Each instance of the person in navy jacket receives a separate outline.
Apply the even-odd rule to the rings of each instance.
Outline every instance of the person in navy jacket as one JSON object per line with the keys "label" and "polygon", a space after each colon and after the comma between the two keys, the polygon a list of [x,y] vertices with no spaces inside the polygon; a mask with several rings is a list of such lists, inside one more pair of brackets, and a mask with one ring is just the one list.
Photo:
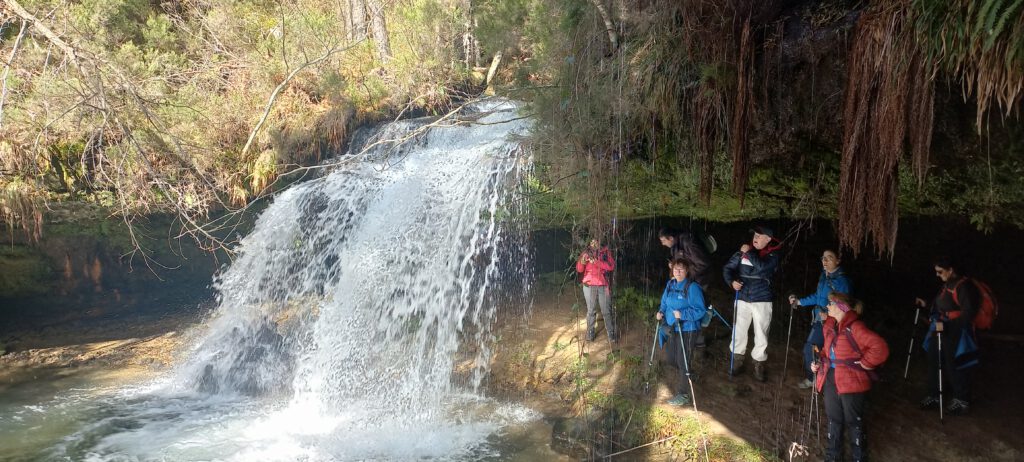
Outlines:
{"label": "person in navy jacket", "polygon": [[[667,402],[674,405],[688,405],[691,401],[688,391],[688,374],[691,379],[696,370],[692,361],[694,347],[701,328],[701,323],[706,311],[703,291],[698,283],[688,277],[691,265],[689,261],[677,258],[671,261],[672,277],[668,282],[663,293],[659,310],[656,314],[656,319],[665,323],[661,330],[662,340],[668,340],[667,358],[669,363],[675,365],[680,370],[680,381],[676,395]],[[683,348],[686,348],[684,356]]]}
{"label": "person in navy jacket", "polygon": [[766,226],[760,225],[752,228],[753,238],[751,244],[743,244],[723,268],[723,276],[726,282],[736,293],[736,316],[730,349],[735,356],[735,366],[730,372],[734,375],[742,374],[748,339],[747,332],[753,324],[754,342],[750,355],[754,362],[754,377],[759,381],[765,381],[765,364],[767,360],[768,331],[771,320],[773,293],[771,280],[780,260],[778,250],[782,244],[775,239],[773,231]]}
{"label": "person in navy jacket", "polygon": [[797,386],[802,389],[810,388],[813,384],[814,375],[811,371],[810,366],[815,359],[813,351],[814,347],[822,348],[824,340],[822,329],[823,323],[827,317],[828,296],[831,291],[850,295],[852,291],[851,283],[840,266],[841,260],[836,251],[829,249],[823,252],[821,259],[823,269],[815,293],[798,299],[795,295],[789,295],[789,301],[793,308],[812,306],[811,317],[811,329],[804,346],[804,365],[806,378]]}

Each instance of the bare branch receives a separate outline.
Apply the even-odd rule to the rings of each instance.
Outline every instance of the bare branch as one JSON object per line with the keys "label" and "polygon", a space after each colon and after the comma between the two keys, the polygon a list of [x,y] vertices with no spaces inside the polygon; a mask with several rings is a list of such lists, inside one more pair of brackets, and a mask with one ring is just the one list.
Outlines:
{"label": "bare branch", "polygon": [[355,47],[361,40],[343,47],[337,45],[328,50],[321,56],[311,61],[306,62],[290,72],[274,90],[271,95],[268,101],[262,116],[251,132],[241,152],[242,157],[245,157],[259,131],[268,119],[277,98],[282,91],[287,88],[292,79],[305,68],[318,64],[326,60],[335,54]]}
{"label": "bare branch", "polygon": [[61,49],[68,58],[78,66],[80,65],[78,52],[58,35],[41,22],[33,15],[27,11],[15,0],[2,0],[8,9],[23,20],[28,23],[54,45]]}

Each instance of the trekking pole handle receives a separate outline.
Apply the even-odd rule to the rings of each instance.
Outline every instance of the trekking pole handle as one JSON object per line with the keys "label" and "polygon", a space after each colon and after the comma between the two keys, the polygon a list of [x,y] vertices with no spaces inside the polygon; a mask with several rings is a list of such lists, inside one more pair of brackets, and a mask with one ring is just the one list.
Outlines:
{"label": "trekking pole handle", "polygon": [[818,372],[820,372],[821,363],[819,353],[820,355],[820,350],[817,345],[812,346],[813,358],[811,362],[812,366],[816,366],[819,370],[814,372],[816,377]]}

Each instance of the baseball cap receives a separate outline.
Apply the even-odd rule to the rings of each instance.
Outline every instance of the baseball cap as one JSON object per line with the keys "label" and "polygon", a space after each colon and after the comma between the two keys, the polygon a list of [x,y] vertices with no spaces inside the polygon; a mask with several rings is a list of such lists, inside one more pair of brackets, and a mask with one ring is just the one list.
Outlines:
{"label": "baseball cap", "polygon": [[750,230],[750,232],[765,235],[774,238],[774,233],[772,229],[762,224],[754,225]]}

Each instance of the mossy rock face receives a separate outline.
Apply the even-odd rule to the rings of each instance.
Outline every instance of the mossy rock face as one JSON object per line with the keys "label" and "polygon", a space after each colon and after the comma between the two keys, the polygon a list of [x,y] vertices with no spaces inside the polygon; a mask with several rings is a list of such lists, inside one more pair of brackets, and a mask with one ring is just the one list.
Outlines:
{"label": "mossy rock face", "polygon": [[132,233],[122,219],[84,205],[79,211],[65,205],[54,209],[44,225],[41,239],[29,242],[24,236],[14,235],[0,246],[0,322],[21,327],[130,313],[151,312],[191,306],[210,296],[209,284],[217,268],[217,259],[191,242],[167,237],[167,230],[172,228],[173,218],[165,215],[151,215],[139,220],[134,232],[140,249],[133,245]]}
{"label": "mossy rock face", "polygon": [[0,265],[3,269],[0,273],[0,297],[5,298],[28,297],[46,294],[52,291],[56,279],[56,275],[49,259],[42,253],[35,249],[20,245],[8,246],[0,246]]}

